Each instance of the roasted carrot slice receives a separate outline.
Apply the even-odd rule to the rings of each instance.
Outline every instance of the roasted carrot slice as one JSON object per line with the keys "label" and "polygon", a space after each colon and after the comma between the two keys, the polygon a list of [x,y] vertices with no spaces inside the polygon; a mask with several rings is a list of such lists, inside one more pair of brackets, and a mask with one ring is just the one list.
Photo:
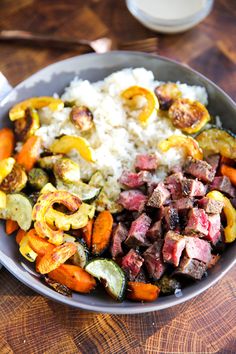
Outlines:
{"label": "roasted carrot slice", "polygon": [[108,248],[111,237],[112,230],[113,220],[112,214],[108,211],[105,210],[100,213],[96,219],[94,223],[92,235],[92,253],[95,255],[100,255]]}
{"label": "roasted carrot slice", "polygon": [[39,137],[35,136],[31,136],[24,144],[21,149],[19,153],[15,156],[16,161],[25,168],[25,169],[28,173],[31,170],[38,159],[40,155],[41,140]]}
{"label": "roasted carrot slice", "polygon": [[52,271],[57,268],[72,256],[76,253],[77,249],[76,245],[74,243],[70,243],[68,242],[54,248],[50,251],[45,254],[41,259],[38,264],[38,271],[42,274],[46,274]]}
{"label": "roasted carrot slice", "polygon": [[221,157],[221,161],[220,159],[221,164],[224,164],[230,166],[234,166],[236,163],[236,161],[232,159],[222,156]]}
{"label": "roasted carrot slice", "polygon": [[233,185],[236,186],[236,168],[235,168],[222,164],[221,167],[221,171],[222,175],[227,176],[230,180]]}
{"label": "roasted carrot slice", "polygon": [[26,234],[27,232],[21,229],[19,229],[16,235],[16,240],[17,244],[21,244],[20,243],[22,239]]}
{"label": "roasted carrot slice", "polygon": [[46,240],[39,236],[38,235],[35,230],[36,229],[32,229],[26,234],[28,235],[29,243],[30,247],[40,256],[44,256],[47,252],[51,252],[55,247],[54,245],[50,243]]}
{"label": "roasted carrot slice", "polygon": [[12,156],[13,151],[14,147],[14,143],[15,139],[14,138],[14,134],[12,130],[8,128],[4,128],[0,130],[0,160],[7,158],[11,156]]}
{"label": "roasted carrot slice", "polygon": [[79,292],[84,293],[88,293],[93,289],[95,288],[96,284],[96,282],[93,276],[92,276],[83,269],[74,265],[64,264],[52,271],[48,274],[49,277],[54,280],[66,286],[70,289]]}
{"label": "roasted carrot slice", "polygon": [[89,250],[91,248],[92,240],[92,233],[94,221],[93,219],[90,219],[85,227],[82,228],[82,237],[84,240]]}
{"label": "roasted carrot slice", "polygon": [[9,219],[6,220],[5,230],[7,235],[9,235],[13,233],[15,231],[19,229],[19,226],[17,222]]}
{"label": "roasted carrot slice", "polygon": [[156,285],[139,282],[128,282],[127,294],[127,298],[131,300],[138,301],[155,301],[158,297],[160,290]]}

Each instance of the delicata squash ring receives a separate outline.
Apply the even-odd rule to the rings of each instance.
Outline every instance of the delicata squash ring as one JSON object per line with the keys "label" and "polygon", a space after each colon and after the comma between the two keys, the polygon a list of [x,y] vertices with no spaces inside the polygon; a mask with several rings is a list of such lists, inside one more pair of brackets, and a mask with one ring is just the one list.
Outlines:
{"label": "delicata squash ring", "polygon": [[196,159],[200,159],[200,161],[203,157],[203,154],[201,149],[199,146],[197,141],[191,137],[189,136],[173,135],[163,141],[160,142],[158,146],[161,151],[165,152],[167,151],[171,148],[177,148],[179,147],[184,149],[186,155],[192,157]]}
{"label": "delicata squash ring", "polygon": [[46,215],[48,211],[54,203],[58,203],[62,204],[68,208],[72,212],[76,212],[81,204],[81,200],[77,197],[68,192],[62,191],[56,191],[54,192],[49,192],[41,194],[37,202],[34,206],[32,214],[32,219],[35,220],[34,226],[36,231],[38,235],[44,238],[48,238],[49,242],[56,245],[60,245],[63,241],[63,230],[52,229],[46,222]]}

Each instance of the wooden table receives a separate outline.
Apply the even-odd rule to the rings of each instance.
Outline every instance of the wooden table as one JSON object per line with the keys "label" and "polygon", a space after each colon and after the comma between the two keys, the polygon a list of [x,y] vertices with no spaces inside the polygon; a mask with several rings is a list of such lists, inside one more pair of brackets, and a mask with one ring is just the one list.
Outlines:
{"label": "wooden table", "polygon": [[[236,277],[234,268],[215,286],[191,301],[164,311],[138,315],[112,315],[89,313],[66,307],[38,295],[17,281],[5,269],[0,272],[0,354],[15,353],[54,353],[133,353],[236,353]],[[91,39],[112,34],[118,39],[129,40],[155,36],[156,34],[143,27],[129,14],[122,0],[89,0],[85,2],[81,0],[59,0],[55,1],[45,0],[0,0],[0,29],[21,29],[61,35],[82,37]],[[235,0],[216,0],[216,4],[210,16],[194,29],[185,33],[171,36],[158,35],[159,41],[158,53],[188,64],[213,80],[235,99],[236,95],[236,74],[235,65],[236,59],[235,34],[236,4]],[[24,46],[0,43],[0,69],[14,85],[46,65],[65,58],[77,55],[78,51],[73,50],[69,51],[32,48]]]}

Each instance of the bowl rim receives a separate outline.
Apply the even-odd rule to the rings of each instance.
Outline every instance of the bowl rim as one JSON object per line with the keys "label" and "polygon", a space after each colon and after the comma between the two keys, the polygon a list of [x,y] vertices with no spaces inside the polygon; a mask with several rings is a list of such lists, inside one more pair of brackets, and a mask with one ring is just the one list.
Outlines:
{"label": "bowl rim", "polygon": [[[23,274],[18,274],[14,266],[14,261],[10,262],[7,256],[0,250],[0,261],[5,268],[16,278],[24,284],[41,295],[65,305],[67,305],[84,310],[100,313],[121,314],[135,314],[161,310],[178,305],[195,297],[214,285],[236,264],[236,257],[231,261],[229,265],[225,268],[209,282],[188,294],[182,296],[178,298],[171,299],[166,303],[145,303],[145,307],[142,307],[140,303],[135,304],[133,307],[116,307],[108,305],[101,307],[101,305],[89,304],[82,303],[71,298],[66,297],[46,287],[42,287],[40,283],[31,284]],[[146,57],[171,63],[181,67],[203,79],[212,86],[219,91],[222,95],[226,97],[229,102],[234,108],[236,111],[236,104],[231,97],[213,82],[202,74],[191,68],[187,65],[160,55],[144,53],[135,51],[111,51],[111,52],[100,54],[94,53],[82,54],[83,57],[94,56],[92,57],[102,56],[106,57],[120,55],[129,55]],[[77,55],[63,60],[57,61],[44,67],[27,78],[14,87],[13,90],[17,89],[22,87],[37,76],[47,70],[57,65],[81,58],[81,55]],[[1,106],[4,105],[12,91],[10,91],[6,97],[1,102]]]}

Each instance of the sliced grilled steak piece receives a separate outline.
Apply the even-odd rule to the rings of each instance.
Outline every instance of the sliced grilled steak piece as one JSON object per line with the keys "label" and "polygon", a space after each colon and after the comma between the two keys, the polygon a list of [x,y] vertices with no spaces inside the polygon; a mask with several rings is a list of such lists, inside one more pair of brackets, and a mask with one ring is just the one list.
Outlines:
{"label": "sliced grilled steak piece", "polygon": [[146,237],[146,234],[151,224],[151,218],[144,213],[137,218],[137,219],[132,222],[131,227],[128,233],[128,236],[125,242],[126,245],[130,247],[143,246],[148,245],[149,243]]}
{"label": "sliced grilled steak piece", "polygon": [[158,240],[155,242],[143,253],[144,263],[148,272],[149,276],[155,280],[158,280],[163,274],[165,270],[166,266],[163,261],[161,251],[163,244],[163,240]]}
{"label": "sliced grilled steak piece", "polygon": [[203,196],[206,194],[207,188],[203,183],[197,180],[189,179],[185,178],[182,182],[182,194],[185,196],[194,197],[198,197]]}
{"label": "sliced grilled steak piece", "polygon": [[126,239],[128,235],[128,231],[124,224],[120,223],[114,228],[114,229],[112,233],[111,245],[110,250],[113,260],[114,259],[119,256],[121,256],[123,255],[122,242]]}
{"label": "sliced grilled steak piece", "polygon": [[130,281],[132,281],[136,278],[139,273],[141,268],[144,261],[144,259],[133,249],[131,249],[122,259],[121,264],[121,268],[123,269],[127,276]]}
{"label": "sliced grilled steak piece", "polygon": [[215,154],[208,156],[206,159],[207,163],[210,164],[215,172],[217,171],[220,161],[220,154]]}
{"label": "sliced grilled steak piece", "polygon": [[184,198],[183,198],[176,200],[173,202],[173,206],[179,211],[180,211],[193,208],[193,203],[194,203],[193,199],[189,198],[190,197],[186,197]]}
{"label": "sliced grilled steak piece", "polygon": [[202,262],[195,259],[191,259],[187,257],[185,257],[181,260],[180,265],[175,272],[176,275],[184,275],[196,280],[200,280],[205,272],[207,268],[207,264]]}
{"label": "sliced grilled steak piece", "polygon": [[185,237],[186,243],[186,247],[185,249],[187,257],[196,259],[203,262],[208,264],[211,258],[211,248],[210,244],[206,241],[198,238],[196,237]]}
{"label": "sliced grilled steak piece", "polygon": [[229,178],[225,176],[218,176],[216,177],[215,177],[210,187],[210,190],[217,190],[228,195],[228,196],[232,198],[236,197],[236,190],[231,183]]}
{"label": "sliced grilled steak piece", "polygon": [[167,206],[169,207],[165,207],[164,212],[164,217],[166,225],[165,226],[167,230],[174,230],[178,228],[179,224],[179,217],[177,209],[173,208],[172,206]]}
{"label": "sliced grilled steak piece", "polygon": [[122,205],[125,209],[132,211],[137,211],[141,210],[147,200],[147,196],[144,195],[141,191],[137,190],[133,189],[135,190],[130,190],[124,191],[120,193],[119,198],[117,202]]}
{"label": "sliced grilled steak piece", "polygon": [[182,194],[182,186],[183,174],[180,172],[172,174],[170,176],[166,177],[164,181],[165,183],[166,188],[170,191],[171,197],[175,200],[181,198]]}
{"label": "sliced grilled steak piece", "polygon": [[186,173],[191,175],[203,181],[208,183],[213,181],[215,175],[215,171],[210,164],[209,164],[205,161],[194,159],[190,157],[188,157],[187,160],[186,165],[185,163],[184,169]]}
{"label": "sliced grilled steak piece", "polygon": [[132,188],[136,188],[142,186],[151,180],[151,175],[149,172],[145,171],[141,171],[137,173],[131,172],[126,170],[122,172],[122,174],[119,179],[118,182],[128,187]]}
{"label": "sliced grilled steak piece", "polygon": [[207,213],[212,214],[220,214],[222,210],[224,204],[223,203],[223,202],[212,199],[213,198],[204,197],[198,201],[198,206],[206,211]]}
{"label": "sliced grilled steak piece", "polygon": [[207,240],[211,241],[214,246],[219,240],[221,236],[221,219],[219,214],[211,214],[213,215],[209,215],[208,220],[209,224],[208,229],[208,234],[206,237]]}
{"label": "sliced grilled steak piece", "polygon": [[182,174],[182,166],[180,165],[175,165],[170,168],[170,172],[174,174],[176,173],[180,173],[181,172]]}
{"label": "sliced grilled steak piece", "polygon": [[158,221],[156,221],[153,225],[148,231],[147,234],[147,238],[152,242],[156,241],[158,239],[162,238],[162,221],[160,220]]}
{"label": "sliced grilled steak piece", "polygon": [[160,208],[166,201],[166,200],[170,198],[170,194],[166,187],[165,187],[163,182],[160,182],[154,190],[151,196],[148,200],[147,205],[148,206],[156,208]]}
{"label": "sliced grilled steak piece", "polygon": [[200,236],[204,235],[207,236],[208,234],[208,217],[204,210],[202,209],[194,208],[190,210],[188,214],[188,222],[186,227],[185,228],[185,233],[188,234],[197,234]]}
{"label": "sliced grilled steak piece", "polygon": [[139,273],[138,274],[136,278],[135,276],[135,282],[139,282],[146,283],[148,282],[148,276],[146,272],[143,268],[141,268]]}
{"label": "sliced grilled steak piece", "polygon": [[136,156],[136,157],[134,166],[136,170],[142,170],[153,171],[157,169],[158,165],[158,160],[156,155],[154,154],[140,154]]}
{"label": "sliced grilled steak piece", "polygon": [[162,253],[164,261],[173,264],[174,266],[178,266],[180,258],[185,247],[185,238],[181,235],[177,233],[172,231],[168,231],[165,237],[164,241],[164,245],[162,251]]}

